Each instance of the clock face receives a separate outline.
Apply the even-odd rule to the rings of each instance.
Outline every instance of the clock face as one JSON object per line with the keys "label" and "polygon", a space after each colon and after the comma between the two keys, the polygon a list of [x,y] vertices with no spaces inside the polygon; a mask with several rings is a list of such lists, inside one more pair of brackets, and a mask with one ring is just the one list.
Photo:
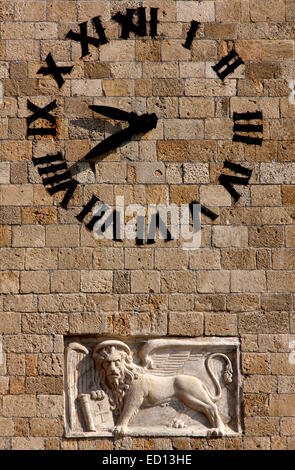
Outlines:
{"label": "clock face", "polygon": [[[193,5],[189,15],[184,2],[178,2],[176,15],[183,29],[176,23],[172,23],[163,6],[138,6],[131,8],[118,4],[94,16],[84,11],[79,22],[66,32],[65,38],[70,44],[71,55],[77,60],[69,63],[59,61],[58,55],[48,52],[42,65],[36,69],[36,76],[43,77],[44,86],[51,86],[52,100],[40,99],[41,105],[28,98],[27,137],[34,140],[34,152],[33,163],[46,190],[63,209],[67,210],[101,241],[112,225],[112,241],[122,242],[122,236],[132,233],[137,245],[155,243],[155,231],[159,230],[161,239],[175,246],[190,225],[191,235],[200,230],[200,216],[203,225],[224,223],[224,207],[233,208],[249,204],[249,186],[255,179],[255,167],[248,156],[262,147],[265,131],[261,101],[253,99],[239,98],[238,82],[244,82],[245,62],[249,57],[238,40],[236,44],[219,40],[219,47],[206,38],[207,16],[214,15],[209,6]],[[166,207],[165,221],[159,212],[158,206]],[[187,205],[185,224],[181,218],[185,211]],[[122,217],[119,207],[127,208]],[[126,218],[132,219],[126,230]],[[185,229],[176,228],[182,224],[186,225]]]}

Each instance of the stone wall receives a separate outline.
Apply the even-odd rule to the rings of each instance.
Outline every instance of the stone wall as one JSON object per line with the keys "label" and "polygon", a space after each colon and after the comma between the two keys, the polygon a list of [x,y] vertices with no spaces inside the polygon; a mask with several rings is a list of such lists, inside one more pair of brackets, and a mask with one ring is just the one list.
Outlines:
{"label": "stone wall", "polygon": [[[0,1],[0,75],[3,97],[0,107],[1,160],[0,164],[1,206],[0,339],[0,447],[6,449],[295,449],[295,370],[293,354],[295,336],[294,311],[295,273],[295,195],[294,56],[295,4],[294,0],[114,1],[109,0],[27,1]],[[241,387],[242,433],[235,437],[203,438],[150,438],[68,439],[64,437],[64,336],[89,334],[121,337],[238,337],[241,345]],[[113,206],[116,196],[124,196],[126,204],[187,204],[197,200],[217,216],[213,219],[202,213],[202,244],[198,250],[184,250],[180,240],[156,240],[154,244],[136,245],[134,240],[97,240],[86,227],[90,214],[81,223],[76,217],[93,195]],[[129,112],[156,113],[159,120],[155,129],[120,146],[92,165],[76,164],[98,142],[121,129],[119,121],[103,119],[90,109],[91,104],[113,106]],[[32,159],[59,153],[64,156],[68,166],[80,169],[75,177],[78,184],[65,209],[60,205],[65,194],[62,190],[50,196],[36,165]],[[128,39],[120,38],[121,26],[111,18],[116,12],[146,6],[148,21],[150,8],[158,8],[157,37],[151,37],[148,29],[144,38],[131,32]],[[262,111],[262,145],[233,141],[234,114]],[[99,37],[92,20],[99,16],[108,41],[98,47],[89,43],[89,54],[81,58],[81,42],[66,37],[70,30],[79,34],[79,24],[87,22],[88,36]],[[244,177],[223,166],[227,160],[253,171],[245,184],[233,186],[241,197],[236,201],[219,179],[221,174]],[[233,48],[244,63],[222,80],[213,69]],[[40,66],[46,67],[49,52],[59,68],[73,66],[60,89],[53,76],[39,73]],[[31,122],[27,118],[35,112],[28,108],[28,100],[40,110],[56,99],[52,122],[48,124],[48,113]],[[200,23],[189,48],[183,48],[192,19]],[[55,128],[56,134],[39,135],[35,129]]]}

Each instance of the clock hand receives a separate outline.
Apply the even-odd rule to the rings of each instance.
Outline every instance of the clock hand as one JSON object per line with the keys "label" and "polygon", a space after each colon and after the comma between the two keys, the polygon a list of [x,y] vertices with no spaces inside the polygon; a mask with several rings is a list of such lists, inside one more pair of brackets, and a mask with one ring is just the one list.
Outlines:
{"label": "clock hand", "polygon": [[83,157],[82,161],[89,160],[93,159],[94,157],[98,157],[121,145],[123,143],[131,138],[134,134],[129,125],[127,128],[120,131],[108,137],[104,141],[100,142]]}
{"label": "clock hand", "polygon": [[[89,160],[95,157],[97,157],[119,146],[128,140],[130,140],[132,136],[142,133],[146,133],[156,127],[158,118],[155,113],[149,114],[145,113],[140,116],[133,112],[129,113],[111,107],[97,106],[95,110],[100,109],[101,113],[109,117],[120,116],[121,120],[123,115],[125,121],[128,117],[129,126],[126,128],[110,136],[98,144],[84,156],[83,160]],[[94,110],[94,107],[90,106],[88,107]]]}
{"label": "clock hand", "polygon": [[71,172],[77,171],[77,163],[87,161],[101,156],[119,146],[132,138],[132,136],[147,132],[156,127],[158,119],[155,113],[150,114],[146,113],[138,116],[135,112],[127,112],[116,108],[104,106],[89,106],[89,108],[96,112],[99,112],[104,115],[113,119],[127,120],[129,122],[129,126],[108,137],[104,141],[100,142],[83,157],[80,161],[73,164],[69,169]]}

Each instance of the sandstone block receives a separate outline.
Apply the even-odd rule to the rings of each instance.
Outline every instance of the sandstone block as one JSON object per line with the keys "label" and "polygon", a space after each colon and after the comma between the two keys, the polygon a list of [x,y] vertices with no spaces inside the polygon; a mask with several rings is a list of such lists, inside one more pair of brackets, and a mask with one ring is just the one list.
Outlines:
{"label": "sandstone block", "polygon": [[35,225],[23,225],[21,226],[17,226],[13,227],[13,239],[12,244],[16,247],[43,247],[45,243],[45,231],[44,227]]}
{"label": "sandstone block", "polygon": [[204,163],[184,163],[183,166],[184,175],[183,173],[184,183],[191,183],[200,184],[209,183],[209,171],[208,164]]}
{"label": "sandstone block", "polygon": [[51,277],[51,292],[66,293],[76,292],[79,291],[80,283],[80,276],[78,271],[70,270],[59,270],[57,271],[53,271]]}
{"label": "sandstone block", "polygon": [[286,271],[275,272],[271,271],[267,273],[268,284],[268,288],[270,291],[279,292],[295,292],[295,273],[291,271],[290,272]]}
{"label": "sandstone block", "polygon": [[264,436],[270,436],[277,435],[279,430],[279,422],[278,418],[266,417],[246,417],[245,420],[245,432],[247,435]]}
{"label": "sandstone block", "polygon": [[221,249],[221,264],[223,269],[256,269],[256,258],[254,249],[234,248],[230,248],[226,249]]}
{"label": "sandstone block", "polygon": [[187,268],[188,264],[188,253],[180,251],[174,248],[158,248],[155,253],[155,268],[161,270],[183,270]]}
{"label": "sandstone block", "polygon": [[1,204],[4,206],[28,206],[32,204],[33,200],[33,189],[31,185],[25,185],[2,185],[0,195]]}
{"label": "sandstone block", "polygon": [[44,437],[52,436],[56,436],[61,437],[63,434],[63,427],[61,419],[55,418],[34,418],[30,420],[31,431],[31,435],[35,437],[38,436],[46,436]]}
{"label": "sandstone block", "polygon": [[268,375],[270,372],[271,363],[270,362],[270,354],[264,353],[242,353],[242,367],[243,373],[247,374],[262,375]]}
{"label": "sandstone block", "polygon": [[164,161],[176,162],[187,161],[189,158],[189,147],[188,142],[184,141],[178,141],[170,140],[168,141],[158,141],[157,144],[158,154],[159,160]]}
{"label": "sandstone block", "polygon": [[28,224],[56,224],[57,222],[57,208],[53,207],[39,208],[24,207],[22,210],[22,217],[23,223]]}
{"label": "sandstone block", "polygon": [[[115,79],[111,80],[105,79],[102,80],[102,89],[105,96],[134,96],[134,81],[129,79],[124,79],[120,78],[122,79]],[[96,92],[94,96],[95,96],[99,95]]]}
{"label": "sandstone block", "polygon": [[95,270],[91,271],[85,270],[81,270],[81,286],[82,292],[110,292],[112,288],[112,271],[100,270]]}
{"label": "sandstone block", "polygon": [[200,202],[208,207],[213,206],[213,207],[218,206],[231,206],[231,198],[230,194],[226,191],[224,187],[220,185],[213,185],[211,184],[207,186],[203,184],[200,188]]}
{"label": "sandstone block", "polygon": [[36,403],[36,397],[32,395],[19,395],[15,396],[3,396],[3,415],[6,417],[31,417],[36,416],[36,410],[37,412]]}
{"label": "sandstone block", "polygon": [[266,286],[265,271],[237,271],[239,270],[231,272],[231,292],[263,292],[266,290]]}
{"label": "sandstone block", "polygon": [[173,335],[189,336],[193,335],[197,336],[199,335],[203,335],[203,314],[198,312],[171,312],[169,315],[169,323],[168,334]]}
{"label": "sandstone block", "polygon": [[291,247],[295,246],[295,227],[293,227],[289,226],[291,227],[286,227],[286,245],[287,247]]}
{"label": "sandstone block", "polygon": [[156,292],[160,292],[160,273],[156,271],[136,271],[131,271],[131,293],[137,293],[144,292],[142,293]]}
{"label": "sandstone block", "polygon": [[271,395],[270,398],[270,415],[273,416],[294,416],[294,401],[295,395],[293,394],[280,394],[278,395]]}
{"label": "sandstone block", "polygon": [[225,79],[223,85],[219,79],[209,79],[195,78],[191,78],[186,80],[185,87],[185,96],[209,96],[236,96],[236,80],[232,79]]}
{"label": "sandstone block", "polygon": [[237,226],[217,226],[213,228],[213,246],[218,247],[248,247],[248,231],[247,227]]}
{"label": "sandstone block", "polygon": [[2,248],[1,253],[3,257],[1,264],[1,269],[5,270],[6,269],[12,269],[19,270],[24,269],[24,250],[20,248]]}
{"label": "sandstone block", "polygon": [[169,309],[173,311],[189,311],[194,309],[194,297],[193,295],[177,294],[177,293],[169,296]]}
{"label": "sandstone block", "polygon": [[14,423],[12,419],[10,418],[2,418],[1,416],[0,421],[0,430],[1,436],[13,436],[14,434]]}
{"label": "sandstone block", "polygon": [[272,21],[276,22],[285,21],[285,0],[280,0],[279,2],[272,0],[266,4],[261,0],[255,1],[257,0],[250,0],[250,14],[251,20],[255,22],[258,21]]}
{"label": "sandstone block", "polygon": [[282,195],[282,204],[285,206],[290,206],[294,207],[295,205],[295,187],[294,185],[292,186],[283,186],[281,187]]}
{"label": "sandstone block", "polygon": [[186,60],[190,60],[191,54],[189,50],[188,49],[184,49],[182,45],[184,41],[177,39],[166,39],[162,41],[161,46],[161,53],[162,59],[163,61]]}
{"label": "sandstone block", "polygon": [[4,271],[0,272],[0,292],[3,293],[18,293],[19,291],[19,272],[15,271]]}
{"label": "sandstone block", "polygon": [[199,270],[202,269],[220,269],[220,255],[219,250],[210,249],[200,249],[194,251],[190,253],[189,264],[190,268]]}
{"label": "sandstone block", "polygon": [[133,167],[134,167],[136,176],[136,182],[141,184],[144,183],[165,183],[165,165],[160,162],[153,163],[155,162],[148,162],[146,163],[135,163]]}
{"label": "sandstone block", "polygon": [[230,291],[230,273],[226,271],[221,272],[217,271],[202,271],[197,274],[197,283],[198,291],[202,293],[214,293],[223,292],[225,293]]}
{"label": "sandstone block", "polygon": [[35,270],[56,269],[57,267],[57,250],[49,248],[28,248],[26,252],[26,269],[31,270]]}
{"label": "sandstone block", "polygon": [[79,245],[79,225],[63,225],[55,226],[47,225],[46,228],[46,245],[49,247],[75,247]]}
{"label": "sandstone block", "polygon": [[205,335],[224,336],[232,336],[237,334],[237,320],[235,314],[223,313],[207,313],[205,316]]}
{"label": "sandstone block", "polygon": [[268,226],[267,225],[260,227],[249,227],[249,245],[257,247],[277,247],[283,245],[283,235],[282,228],[277,226]]}
{"label": "sandstone block", "polygon": [[124,43],[122,40],[115,40],[111,41],[103,46],[100,51],[100,62],[130,62],[134,61],[135,57],[135,41],[130,39]]}
{"label": "sandstone block", "polygon": [[193,17],[196,21],[207,22],[211,22],[215,21],[215,15],[214,4],[210,1],[205,1],[201,4],[191,1],[177,1],[176,3],[177,21],[190,22]]}
{"label": "sandstone block", "polygon": [[164,293],[170,292],[185,293],[185,292],[189,293],[196,292],[196,280],[195,273],[184,271],[177,271],[179,272],[171,271],[166,271],[161,273],[161,291]]}

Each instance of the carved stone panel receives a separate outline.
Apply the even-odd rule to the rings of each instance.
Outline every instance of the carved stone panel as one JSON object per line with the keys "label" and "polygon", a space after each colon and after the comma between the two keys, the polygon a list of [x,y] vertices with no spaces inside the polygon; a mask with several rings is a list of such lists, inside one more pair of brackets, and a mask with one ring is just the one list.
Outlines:
{"label": "carved stone panel", "polygon": [[235,338],[168,338],[156,339],[136,338],[124,340],[114,338],[92,337],[67,338],[65,348],[65,369],[66,373],[65,404],[66,437],[79,437],[127,435],[134,436],[205,436],[235,435],[240,432],[239,393],[240,384],[239,373],[239,341]]}

